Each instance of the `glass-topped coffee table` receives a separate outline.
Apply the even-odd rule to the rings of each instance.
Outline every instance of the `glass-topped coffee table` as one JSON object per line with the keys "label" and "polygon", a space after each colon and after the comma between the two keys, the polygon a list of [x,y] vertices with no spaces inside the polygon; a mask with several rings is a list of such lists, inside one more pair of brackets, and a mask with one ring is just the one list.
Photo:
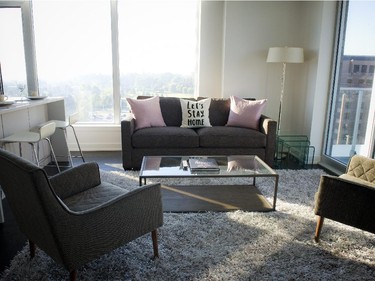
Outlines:
{"label": "glass-topped coffee table", "polygon": [[[252,178],[253,184],[254,186],[256,182],[256,178],[263,177],[270,177],[274,178],[274,192],[272,209],[275,210],[276,204],[279,175],[262,160],[258,156],[246,155],[234,155],[230,156],[144,156],[139,176],[139,182],[140,186],[146,184],[146,180],[149,178],[195,178],[210,177],[214,178],[235,177],[247,177]],[[189,159],[205,159],[208,158],[213,159],[217,162],[218,169],[199,172],[192,172],[189,166],[185,164],[189,162]]]}

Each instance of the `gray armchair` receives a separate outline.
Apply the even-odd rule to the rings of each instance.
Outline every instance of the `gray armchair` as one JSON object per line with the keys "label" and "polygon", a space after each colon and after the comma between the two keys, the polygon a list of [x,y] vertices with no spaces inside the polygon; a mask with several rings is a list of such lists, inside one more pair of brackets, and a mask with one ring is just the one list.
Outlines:
{"label": "gray armchair", "polygon": [[147,185],[130,192],[108,183],[101,182],[98,165],[94,163],[86,163],[49,178],[45,171],[32,163],[6,151],[0,149],[0,183],[20,228],[29,240],[31,257],[35,256],[35,244],[70,272],[70,280],[76,280],[77,270],[86,263],[125,244],[130,241],[149,232],[152,234],[154,256],[158,257],[157,230],[163,223],[163,218],[160,188],[160,184]]}
{"label": "gray armchair", "polygon": [[324,220],[325,217],[375,234],[375,160],[373,159],[358,155],[354,155],[348,164],[346,173],[339,177],[326,175],[321,177],[319,188],[316,196],[315,209],[315,213],[318,217],[314,240],[318,243]]}

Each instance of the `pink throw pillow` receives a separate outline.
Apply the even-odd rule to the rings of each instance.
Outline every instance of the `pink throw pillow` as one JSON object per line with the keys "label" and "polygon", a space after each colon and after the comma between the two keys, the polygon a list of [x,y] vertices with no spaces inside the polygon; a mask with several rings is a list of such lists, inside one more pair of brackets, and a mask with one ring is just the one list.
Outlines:
{"label": "pink throw pillow", "polygon": [[148,127],[162,127],[166,126],[160,109],[159,96],[154,97],[145,99],[140,99],[140,100],[128,98],[126,99],[129,104],[135,120],[135,130]]}
{"label": "pink throw pillow", "polygon": [[249,128],[254,129],[259,129],[259,121],[262,111],[266,104],[267,99],[259,100],[245,100],[241,98],[235,96],[231,96],[230,112],[226,126],[232,126]]}

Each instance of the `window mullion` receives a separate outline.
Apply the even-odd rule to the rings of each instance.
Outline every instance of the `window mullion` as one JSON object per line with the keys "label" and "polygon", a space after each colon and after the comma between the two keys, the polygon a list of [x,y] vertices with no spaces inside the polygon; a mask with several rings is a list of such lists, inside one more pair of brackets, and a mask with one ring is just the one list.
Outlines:
{"label": "window mullion", "polygon": [[117,10],[118,5],[117,0],[111,0],[111,6],[110,4],[111,12],[111,18],[112,52],[112,66],[113,72],[112,70],[113,80],[113,92],[114,114],[114,123],[119,125],[120,121],[120,105],[121,101],[120,88],[120,80],[119,57],[119,51],[118,28],[118,8]]}
{"label": "window mullion", "polygon": [[28,89],[29,93],[39,90],[38,89],[37,66],[36,61],[35,43],[34,36],[34,32],[32,14],[32,5],[31,1],[24,1],[21,7],[22,14],[23,30],[24,46],[25,56],[26,72]]}

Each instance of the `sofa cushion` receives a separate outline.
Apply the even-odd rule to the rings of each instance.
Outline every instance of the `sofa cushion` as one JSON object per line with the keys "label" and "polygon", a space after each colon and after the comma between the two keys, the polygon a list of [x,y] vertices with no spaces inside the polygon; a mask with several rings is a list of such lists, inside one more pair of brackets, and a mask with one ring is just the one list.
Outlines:
{"label": "sofa cushion", "polygon": [[263,99],[264,100],[247,100],[234,96],[229,97],[231,101],[230,110],[227,126],[232,126],[243,127],[253,129],[259,129],[259,120],[263,109],[265,105],[267,100]]}
{"label": "sofa cushion", "polygon": [[213,126],[215,127],[200,128],[196,130],[196,131],[199,136],[199,143],[200,147],[213,148],[245,148],[249,147],[254,148],[264,148],[266,145],[266,135],[256,130],[244,128],[237,127],[217,126]]}
{"label": "sofa cushion", "polygon": [[182,113],[181,108],[180,99],[175,97],[162,97],[160,100],[160,104],[163,117],[167,126],[181,126],[182,118]]}
{"label": "sofa cushion", "polygon": [[160,97],[156,96],[145,100],[138,100],[127,98],[129,104],[135,120],[135,130],[147,127],[159,127],[166,126],[162,114],[160,107],[159,98]]}
{"label": "sofa cushion", "polygon": [[157,128],[146,128],[135,131],[132,137],[132,143],[133,147],[138,148],[190,148],[199,146],[199,138],[195,130],[191,129],[176,127],[159,127]]}
{"label": "sofa cushion", "polygon": [[210,122],[212,126],[223,126],[227,123],[230,109],[230,99],[226,98],[212,98],[211,101],[210,108],[209,112]]}
{"label": "sofa cushion", "polygon": [[[160,97],[159,99],[160,107],[164,121],[167,126],[179,126],[181,125],[182,115],[181,111],[180,98],[174,97]],[[142,100],[152,98],[149,96],[138,96],[137,99]]]}
{"label": "sofa cushion", "polygon": [[[180,98],[176,97],[160,97],[160,106],[162,114],[164,121],[167,126],[181,126],[182,120],[182,112],[181,107]],[[211,98],[209,113],[210,122],[212,126],[223,126],[227,123],[230,109],[230,98]],[[197,99],[191,98],[183,98],[186,100],[202,100],[207,98],[205,97],[198,97]],[[149,99],[151,96],[138,96],[137,99]]]}
{"label": "sofa cushion", "polygon": [[196,101],[181,99],[182,120],[181,127],[187,128],[206,127],[211,127],[209,116],[209,111],[211,100],[212,99],[208,98],[207,99]]}

